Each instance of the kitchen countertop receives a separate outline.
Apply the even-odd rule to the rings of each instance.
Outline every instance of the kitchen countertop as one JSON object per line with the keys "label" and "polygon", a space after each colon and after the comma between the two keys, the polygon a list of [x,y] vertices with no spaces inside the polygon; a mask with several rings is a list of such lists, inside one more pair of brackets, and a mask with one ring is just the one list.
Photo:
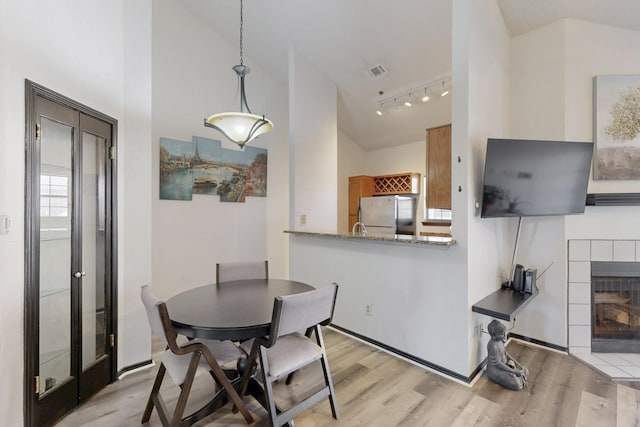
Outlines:
{"label": "kitchen countertop", "polygon": [[314,237],[323,237],[354,240],[382,242],[389,243],[428,245],[449,246],[457,244],[453,237],[431,236],[399,235],[386,235],[366,233],[353,233],[340,234],[316,232],[286,230],[283,232],[295,235]]}

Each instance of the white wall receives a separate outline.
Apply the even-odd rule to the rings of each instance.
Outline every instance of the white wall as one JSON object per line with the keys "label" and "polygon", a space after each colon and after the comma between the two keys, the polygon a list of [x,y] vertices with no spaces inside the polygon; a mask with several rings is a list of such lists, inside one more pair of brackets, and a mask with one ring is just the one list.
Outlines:
{"label": "white wall", "polygon": [[598,207],[588,206],[585,211],[585,215],[579,215],[566,217],[565,222],[565,234],[566,240],[577,239],[637,240],[640,235],[640,221],[637,220],[640,216],[640,207],[636,206],[614,207],[610,206],[606,207]]}
{"label": "white wall", "polygon": [[[318,69],[298,52],[290,49],[289,64],[290,139],[289,143],[291,160],[290,181],[291,206],[290,211],[292,216],[290,224],[293,229],[300,230],[306,229],[321,232],[337,232],[337,180],[338,174],[337,159],[337,91],[335,85]],[[302,225],[301,216],[306,217],[306,223]]]}
{"label": "white wall", "polygon": [[365,158],[366,152],[357,144],[346,135],[338,130],[337,175],[337,192],[338,196],[337,205],[337,233],[350,233],[348,221],[349,199],[349,187],[348,180],[350,176],[366,175],[366,163]]}
{"label": "white wall", "polygon": [[[592,97],[592,77],[602,74],[634,74],[640,67],[640,61],[635,48],[640,42],[640,33],[573,20],[562,20],[513,39],[511,48],[512,62],[510,96],[510,136],[518,138],[592,141],[593,106]],[[523,230],[517,260],[528,267],[537,268],[539,273],[553,262],[539,285],[541,292],[519,316],[514,332],[564,347],[568,346],[567,335],[567,239],[636,239],[640,234],[637,216],[640,211],[638,207],[587,207],[584,215],[523,219]],[[638,181],[591,181],[588,192],[638,192]]]}
{"label": "white wall", "polygon": [[268,150],[268,193],[266,198],[248,196],[245,203],[222,203],[218,196],[194,195],[191,201],[159,200],[159,137],[190,141],[194,135],[222,141],[223,148],[239,149],[220,133],[203,125],[203,119],[214,113],[239,109],[239,102],[236,97],[237,77],[231,67],[240,62],[237,46],[231,46],[196,17],[173,1],[161,0],[153,2],[153,275],[153,285],[160,296],[167,297],[183,290],[215,281],[215,262],[258,259],[269,259],[271,275],[286,278],[288,261],[283,230],[287,229],[288,173],[286,88],[274,81],[259,67],[251,62],[251,45],[245,45],[245,64],[252,68],[246,79],[247,100],[253,113],[264,114],[274,122],[274,130],[249,143]]}
{"label": "white wall", "polygon": [[[24,243],[23,239],[24,219],[24,78],[29,79],[119,120],[118,143],[121,151],[131,150],[145,156],[145,121],[150,115],[150,104],[146,101],[145,82],[149,80],[149,69],[145,64],[150,54],[149,38],[144,33],[150,2],[139,2],[135,7],[125,6],[123,1],[99,2],[70,1],[62,5],[52,3],[26,0],[21,2],[3,2],[0,17],[0,49],[4,63],[0,70],[0,136],[3,142],[0,146],[0,213],[11,216],[11,230],[8,235],[0,236],[0,280],[4,294],[0,302],[0,322],[3,326],[3,338],[0,342],[0,374],[3,379],[0,389],[0,411],[5,425],[21,425],[23,421],[23,343]],[[129,217],[150,216],[147,199],[128,198],[125,188],[128,172],[126,162],[118,162],[119,210],[119,295],[126,298],[131,273],[139,280],[148,275],[150,247],[144,223],[140,224],[141,229],[124,240],[122,233],[129,227]],[[117,338],[121,347],[119,369],[126,360],[144,360],[148,355],[135,346],[124,348],[123,341],[134,341],[143,335],[136,322],[127,325],[127,331]],[[142,68],[129,75],[123,61],[132,54],[130,49],[135,49]],[[151,172],[143,159],[136,167],[136,174],[147,177]],[[121,306],[121,317],[138,309],[124,302]],[[133,34],[129,19],[140,20],[140,32]],[[125,86],[130,87],[142,84],[140,91],[125,95]],[[124,103],[135,100],[135,110],[124,107]],[[133,182],[130,190],[138,192],[138,184]],[[146,187],[143,179],[139,186]],[[121,321],[121,332],[125,326]]]}
{"label": "white wall", "polygon": [[564,135],[565,97],[564,84],[565,40],[563,23],[560,21],[511,39],[511,68],[509,137],[527,139],[562,139]]}
{"label": "white wall", "polygon": [[152,230],[150,218],[152,214],[151,172],[152,162],[151,119],[151,77],[152,73],[151,48],[151,28],[152,0],[123,2],[124,30],[123,53],[123,116],[118,125],[125,139],[119,141],[118,158],[118,179],[119,201],[118,212],[119,240],[118,244],[119,260],[118,336],[118,365],[119,369],[150,359],[151,350],[145,339],[148,335],[148,323],[145,311],[140,302],[140,285],[150,283],[151,277],[151,248]]}
{"label": "white wall", "polygon": [[[564,23],[560,21],[512,39],[511,49],[512,62],[510,102],[511,110],[509,136],[514,138],[564,140],[565,105],[565,57],[566,53]],[[523,218],[520,242],[516,261],[528,268],[536,268],[539,274],[551,265],[538,284],[540,293],[518,317],[513,332],[560,346],[566,346],[566,278],[566,255],[563,217]]]}
{"label": "white wall", "polygon": [[500,267],[505,257],[505,248],[509,245],[506,233],[501,229],[506,225],[479,219],[474,203],[481,200],[481,193],[484,155],[487,137],[501,137],[505,132],[507,112],[508,58],[508,35],[495,0],[454,2],[453,41],[453,79],[455,86],[453,93],[452,146],[452,232],[458,243],[467,295],[466,340],[462,349],[466,351],[469,371],[473,370],[482,360],[486,354],[486,336],[481,339],[474,335],[475,327],[482,323],[486,325],[491,319],[485,316],[471,315],[471,306],[485,296],[498,289],[500,285]]}
{"label": "white wall", "polygon": [[[467,338],[468,308],[466,304],[466,284],[461,280],[458,272],[462,269],[455,246],[448,247],[413,244],[394,244],[335,238],[291,236],[291,275],[293,279],[321,286],[335,282],[340,284],[333,322],[337,325],[415,356],[465,377],[469,374],[467,355],[464,349]],[[365,315],[365,304],[372,305],[372,316]]]}

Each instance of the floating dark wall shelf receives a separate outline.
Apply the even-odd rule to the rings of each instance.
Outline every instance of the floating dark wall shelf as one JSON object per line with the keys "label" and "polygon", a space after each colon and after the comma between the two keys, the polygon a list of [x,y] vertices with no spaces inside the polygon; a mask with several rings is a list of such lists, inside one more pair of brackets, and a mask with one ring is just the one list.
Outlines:
{"label": "floating dark wall shelf", "polygon": [[640,193],[592,193],[587,195],[586,202],[586,206],[640,206]]}
{"label": "floating dark wall shelf", "polygon": [[501,288],[487,296],[472,306],[472,311],[510,322],[515,319],[515,315],[527,305],[532,299],[538,295],[538,290],[533,294],[517,292],[509,288]]}

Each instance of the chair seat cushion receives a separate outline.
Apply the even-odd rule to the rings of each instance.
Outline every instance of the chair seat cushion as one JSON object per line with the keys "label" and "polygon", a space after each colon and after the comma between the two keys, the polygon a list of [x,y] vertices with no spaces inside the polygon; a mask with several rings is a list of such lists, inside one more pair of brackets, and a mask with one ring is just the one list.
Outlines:
{"label": "chair seat cushion", "polygon": [[[204,340],[196,339],[183,344],[185,345],[196,342],[203,343],[210,351],[220,365],[229,365],[245,355],[235,344],[229,341]],[[178,385],[183,385],[188,368],[193,354],[177,355],[173,353],[169,350],[165,350],[161,355],[161,360],[173,381]],[[204,373],[208,373],[210,368],[205,358],[201,355],[198,368],[195,375],[196,377]]]}
{"label": "chair seat cushion", "polygon": [[300,333],[293,333],[279,338],[273,347],[266,349],[268,365],[269,365],[269,376],[279,378],[289,373],[297,370],[312,362],[321,358],[323,353],[321,348],[314,342]]}

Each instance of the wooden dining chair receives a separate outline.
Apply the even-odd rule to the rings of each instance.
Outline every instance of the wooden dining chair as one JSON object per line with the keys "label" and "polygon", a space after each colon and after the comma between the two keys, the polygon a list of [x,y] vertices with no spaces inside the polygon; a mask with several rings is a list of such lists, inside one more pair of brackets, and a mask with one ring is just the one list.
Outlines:
{"label": "wooden dining chair", "polygon": [[[186,406],[189,394],[195,378],[201,374],[210,373],[217,385],[224,389],[234,405],[241,413],[248,424],[253,422],[252,416],[231,384],[220,364],[229,363],[244,356],[243,352],[230,341],[192,340],[182,345],[177,344],[177,335],[173,329],[165,302],[155,297],[149,286],[145,285],[141,290],[141,295],[152,331],[157,336],[166,342],[167,348],[160,356],[161,363],[143,414],[142,423],[148,422],[154,406],[164,427],[180,426]],[[166,372],[181,389],[173,415],[169,413],[160,393],[160,388]],[[186,418],[194,416],[195,412]]]}
{"label": "wooden dining chair", "polygon": [[[335,394],[320,325],[326,326],[330,323],[333,315],[338,286],[335,284],[299,294],[275,297],[269,336],[256,339],[253,343],[247,363],[251,366],[259,359],[264,385],[271,426],[282,426],[304,411],[328,397],[334,419],[339,418]],[[272,383],[312,363],[320,359],[324,382],[322,388],[282,412],[276,409]],[[251,369],[247,369],[243,377],[240,395],[243,396],[248,383]],[[300,332],[311,328],[314,332],[315,340]]]}
{"label": "wooden dining chair", "polygon": [[216,283],[218,284],[222,282],[247,279],[268,279],[268,260],[263,261],[244,261],[236,262],[216,263]]}

